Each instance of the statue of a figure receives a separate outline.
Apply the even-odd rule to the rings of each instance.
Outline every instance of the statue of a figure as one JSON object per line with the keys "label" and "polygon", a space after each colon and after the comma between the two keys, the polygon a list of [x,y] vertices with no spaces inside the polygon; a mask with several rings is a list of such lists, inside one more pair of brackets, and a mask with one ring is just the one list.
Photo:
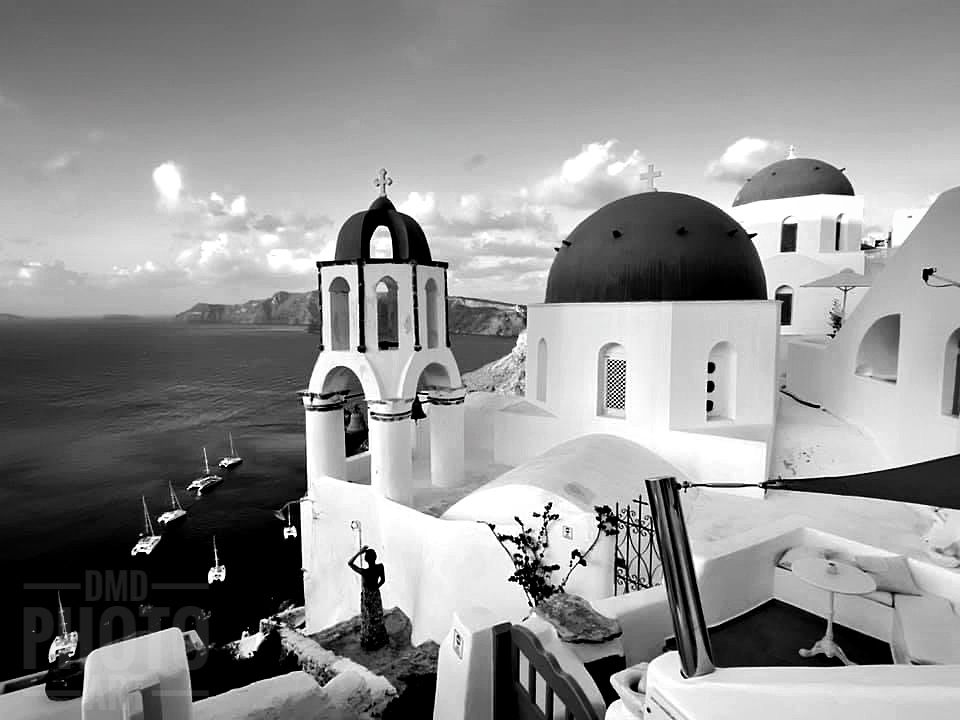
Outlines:
{"label": "statue of a figure", "polygon": [[[382,601],[379,588],[385,583],[384,564],[377,563],[376,551],[364,545],[347,563],[352,570],[360,575],[362,580],[361,601],[361,647],[370,652],[388,645],[388,637],[384,622]],[[362,553],[367,567],[359,567],[355,563]]]}

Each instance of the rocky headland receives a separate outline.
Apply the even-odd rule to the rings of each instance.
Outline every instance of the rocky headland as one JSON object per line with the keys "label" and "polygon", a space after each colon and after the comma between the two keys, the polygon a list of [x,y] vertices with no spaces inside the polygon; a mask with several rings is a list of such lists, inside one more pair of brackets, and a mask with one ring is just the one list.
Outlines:
{"label": "rocky headland", "polygon": [[[199,303],[175,316],[177,320],[195,323],[222,324],[281,325],[303,326],[312,332],[319,329],[319,317],[318,290],[306,292],[292,292],[280,291],[268,298],[233,305],[227,304]],[[453,296],[448,297],[448,314],[450,333],[456,334],[489,335],[515,337],[525,328],[525,308],[521,307],[519,313],[516,305],[491,300]]]}

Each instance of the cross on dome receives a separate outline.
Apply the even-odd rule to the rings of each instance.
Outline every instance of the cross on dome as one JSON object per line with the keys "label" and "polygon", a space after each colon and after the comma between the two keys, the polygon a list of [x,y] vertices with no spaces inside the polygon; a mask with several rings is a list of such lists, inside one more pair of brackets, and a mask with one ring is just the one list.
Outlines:
{"label": "cross on dome", "polygon": [[662,176],[662,171],[655,171],[654,164],[648,164],[647,168],[647,172],[639,175],[639,178],[647,180],[647,191],[654,192],[657,190],[654,183],[655,179]]}
{"label": "cross on dome", "polygon": [[387,169],[381,168],[375,181],[375,185],[380,189],[380,197],[386,197],[387,193],[387,187],[393,184],[393,180],[387,174]]}
{"label": "cross on dome", "polygon": [[797,156],[796,152],[797,150],[796,146],[792,145],[790,145],[788,150],[788,154],[787,159],[795,159]]}

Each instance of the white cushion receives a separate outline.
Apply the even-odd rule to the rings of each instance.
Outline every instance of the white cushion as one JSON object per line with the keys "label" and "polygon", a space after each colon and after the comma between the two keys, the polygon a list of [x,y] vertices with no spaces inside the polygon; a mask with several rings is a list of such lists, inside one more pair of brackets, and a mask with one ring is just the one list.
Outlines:
{"label": "white cushion", "polygon": [[960,664],[960,618],[954,612],[952,604],[944,598],[933,595],[914,596],[897,594],[894,610],[900,626],[904,651],[908,660],[916,664]]}
{"label": "white cushion", "polygon": [[871,576],[875,581],[878,590],[907,595],[922,596],[923,592],[917,585],[910,570],[908,561],[902,556],[856,556],[855,559],[857,567]]}
{"label": "white cushion", "polygon": [[861,597],[872,600],[892,608],[895,605],[893,595],[892,593],[884,591],[874,591]]}
{"label": "white cushion", "polygon": [[854,564],[853,556],[849,553],[828,548],[804,545],[799,545],[785,551],[778,561],[776,565],[786,570],[792,570],[792,563],[798,559],[809,558],[827,559],[850,564]]}

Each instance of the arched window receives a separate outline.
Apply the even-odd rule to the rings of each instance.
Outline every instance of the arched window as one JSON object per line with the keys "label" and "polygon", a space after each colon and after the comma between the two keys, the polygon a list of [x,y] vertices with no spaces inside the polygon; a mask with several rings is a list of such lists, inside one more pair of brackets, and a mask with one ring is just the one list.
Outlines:
{"label": "arched window", "polygon": [[960,328],[951,334],[946,342],[943,370],[943,387],[942,410],[944,414],[960,418]]}
{"label": "arched window", "polygon": [[373,233],[370,240],[370,257],[376,259],[393,259],[393,240],[387,227],[379,226]]}
{"label": "arched window", "polygon": [[797,220],[793,217],[787,217],[783,222],[781,228],[780,253],[796,252],[797,248]]}
{"label": "arched window", "polygon": [[547,393],[547,344],[544,338],[540,338],[537,347],[537,380],[536,399],[540,402],[545,402]]}
{"label": "arched window", "polygon": [[336,277],[329,286],[329,298],[331,325],[331,337],[330,344],[332,350],[350,350],[350,320],[349,297],[350,290],[349,285],[343,277]]}
{"label": "arched window", "polygon": [[900,314],[892,314],[880,318],[868,329],[860,343],[857,354],[855,373],[861,376],[892,383],[897,382],[900,332]]}
{"label": "arched window", "polygon": [[608,344],[601,349],[599,356],[598,414],[613,417],[625,418],[627,380],[627,364],[626,355],[622,346],[617,344]]}
{"label": "arched window", "polygon": [[426,299],[426,310],[427,344],[427,348],[435,348],[439,346],[439,315],[437,301],[437,285],[434,279],[430,278],[425,285]]}
{"label": "arched window", "polygon": [[835,229],[834,248],[838,253],[841,249],[841,245],[843,222],[843,214],[840,214],[837,218],[835,224]]}
{"label": "arched window", "polygon": [[377,316],[378,338],[379,349],[384,350],[399,348],[398,320],[398,285],[390,276],[385,276],[378,283],[376,287],[377,305],[378,312]]}
{"label": "arched window", "polygon": [[707,420],[726,419],[734,419],[736,402],[736,352],[733,346],[728,342],[720,342],[713,347],[709,354],[706,369],[706,410]]}
{"label": "arched window", "polygon": [[780,326],[790,326],[792,323],[793,297],[793,291],[791,287],[785,285],[777,288],[775,294],[774,299],[780,302]]}

